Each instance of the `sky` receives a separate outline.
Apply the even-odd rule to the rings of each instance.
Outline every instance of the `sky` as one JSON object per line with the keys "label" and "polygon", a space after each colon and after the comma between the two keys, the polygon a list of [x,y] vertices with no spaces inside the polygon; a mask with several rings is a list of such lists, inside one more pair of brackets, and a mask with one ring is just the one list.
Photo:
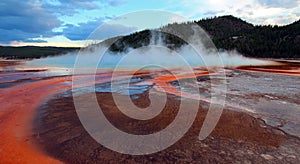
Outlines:
{"label": "sky", "polygon": [[129,24],[123,16],[124,14],[133,13],[137,11],[148,10],[153,10],[170,12],[191,20],[197,20],[214,16],[233,15],[255,25],[284,25],[289,24],[300,19],[300,0],[182,0],[178,1],[172,0],[149,0],[145,1],[137,0],[23,0],[0,0],[0,45],[21,46],[29,45],[42,46],[75,47],[81,47],[85,45],[91,33],[105,22],[106,25],[100,37],[100,40],[119,35],[129,33],[146,28],[154,28],[172,22],[182,21],[181,17],[159,16],[157,18],[139,19],[139,15],[136,15],[135,19]]}

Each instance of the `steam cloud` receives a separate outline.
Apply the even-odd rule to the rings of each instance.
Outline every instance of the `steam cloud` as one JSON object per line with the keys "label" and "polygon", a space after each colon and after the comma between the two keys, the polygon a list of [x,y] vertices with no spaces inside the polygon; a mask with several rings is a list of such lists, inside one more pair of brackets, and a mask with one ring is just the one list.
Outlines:
{"label": "steam cloud", "polygon": [[[199,52],[199,55],[190,45],[185,45],[175,51],[168,49],[164,43],[164,37],[159,34],[152,33],[150,43],[150,45],[135,49],[130,49],[127,52],[115,53],[108,51],[103,54],[99,54],[99,50],[107,49],[108,47],[101,45],[94,45],[93,51],[88,49],[83,49],[80,54],[85,56],[80,58],[82,64],[78,67],[88,69],[90,66],[98,64],[98,68],[114,69],[117,66],[125,69],[129,69],[143,65],[159,65],[170,68],[174,67],[175,68],[186,66],[187,64],[193,67],[218,66],[234,67],[244,65],[261,65],[270,64],[270,62],[262,60],[250,58],[245,57],[239,54],[235,51],[227,51],[216,53]],[[76,60],[77,54],[73,52],[65,55],[45,58],[33,60],[26,63],[26,66],[33,67],[46,67],[51,68],[55,67],[72,69]],[[221,58],[224,63],[214,62],[217,58]],[[101,55],[101,59],[99,62],[99,55]],[[206,64],[203,59],[203,58],[205,58]],[[126,60],[122,59],[126,58]]]}

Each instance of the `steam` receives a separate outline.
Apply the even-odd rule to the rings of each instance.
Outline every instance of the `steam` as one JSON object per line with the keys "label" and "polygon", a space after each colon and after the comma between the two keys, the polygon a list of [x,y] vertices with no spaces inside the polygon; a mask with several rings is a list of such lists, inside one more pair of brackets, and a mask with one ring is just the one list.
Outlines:
{"label": "steam", "polygon": [[[114,53],[109,51],[103,54],[98,53],[108,48],[103,45],[94,45],[93,50],[86,48],[81,51],[80,55],[85,55],[80,58],[82,64],[77,67],[87,69],[94,65],[98,65],[98,68],[112,69],[117,66],[126,69],[130,69],[144,65],[159,65],[170,68],[174,67],[175,68],[186,66],[186,63],[193,67],[219,66],[234,67],[244,65],[263,65],[270,64],[270,62],[251,58],[244,57],[235,51],[213,52],[208,53],[207,51],[197,53],[191,46],[187,45],[181,46],[181,48],[174,50],[167,49],[164,40],[164,36],[159,32],[151,32],[150,45],[135,49],[128,48],[127,52]],[[77,54],[73,52],[65,55],[45,58],[33,60],[26,63],[26,66],[31,67],[37,67],[60,68],[72,69],[76,60]],[[219,56],[222,60],[223,64],[214,62]],[[206,63],[202,60],[205,58]],[[100,60],[98,59],[100,54]],[[126,58],[126,60],[122,59]]]}

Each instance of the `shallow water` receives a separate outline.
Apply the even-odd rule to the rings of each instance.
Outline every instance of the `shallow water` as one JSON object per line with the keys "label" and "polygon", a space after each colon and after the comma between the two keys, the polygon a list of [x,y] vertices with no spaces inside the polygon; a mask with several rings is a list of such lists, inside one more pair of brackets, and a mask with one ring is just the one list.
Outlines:
{"label": "shallow water", "polygon": [[[232,71],[227,74],[231,76],[226,77],[227,81],[226,104],[234,110],[247,112],[256,117],[261,118],[268,124],[272,126],[277,127],[289,134],[300,137],[300,103],[299,99],[300,95],[300,84],[299,77],[257,72],[252,72]],[[202,80],[198,81],[198,85],[191,83],[189,84],[188,80],[185,81],[189,87],[183,88],[185,92],[193,94],[196,88],[200,88],[200,94],[205,97],[209,98],[210,94],[210,80]]]}

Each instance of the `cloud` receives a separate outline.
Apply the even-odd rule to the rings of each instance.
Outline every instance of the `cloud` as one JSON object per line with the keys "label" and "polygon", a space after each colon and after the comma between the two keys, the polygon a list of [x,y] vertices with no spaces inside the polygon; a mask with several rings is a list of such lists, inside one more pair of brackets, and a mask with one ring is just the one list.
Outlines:
{"label": "cloud", "polygon": [[96,3],[94,3],[98,1],[94,0],[80,0],[82,1],[76,0],[58,0],[54,2],[50,0],[44,0],[42,1],[42,5],[45,9],[46,8],[52,12],[53,13],[58,14],[62,16],[66,15],[71,16],[75,14],[76,13],[80,12],[80,10],[91,10],[100,9],[100,6]]}
{"label": "cloud", "polygon": [[283,8],[294,8],[294,7],[299,5],[300,2],[296,0],[283,0],[285,1],[281,0],[258,0],[259,3],[264,6],[268,7]]}
{"label": "cloud", "polygon": [[300,0],[288,0],[284,1],[280,0],[243,0],[245,1],[237,0],[221,0],[223,1],[213,0],[202,1],[196,0],[184,0],[176,5],[180,6],[186,9],[186,15],[191,18],[199,18],[199,16],[204,17],[218,16],[227,15],[233,15],[241,18],[250,22],[254,24],[274,24],[283,25],[291,23],[299,19],[299,16],[298,16],[300,8]]}
{"label": "cloud", "polygon": [[225,11],[223,10],[219,11],[208,11],[204,13],[203,14],[203,15],[208,16],[214,16],[218,14],[219,13],[221,13]]}
{"label": "cloud", "polygon": [[53,12],[58,13],[62,15],[66,15],[70,16],[80,12],[82,10],[93,10],[100,9],[108,5],[108,6],[112,6],[114,7],[122,5],[126,3],[128,1],[124,0],[79,0],[56,0],[55,3],[53,1],[49,0],[43,0],[43,5],[44,7],[52,10]]}
{"label": "cloud", "polygon": [[26,39],[28,40],[24,40],[24,42],[28,42],[41,43],[47,43],[47,41],[46,40],[38,39]]}
{"label": "cloud", "polygon": [[69,24],[65,25],[65,27],[62,33],[62,35],[66,36],[68,39],[73,40],[84,40],[88,38],[93,31],[94,31],[101,25],[101,31],[96,31],[97,32],[92,39],[102,40],[105,39],[116,36],[127,34],[136,30],[138,29],[134,27],[130,27],[118,24],[103,24],[103,19],[106,19],[104,18],[99,18],[99,19],[91,21],[84,23],[79,23],[79,25],[78,26]]}
{"label": "cloud", "polygon": [[[103,0],[60,0],[30,0],[26,1],[14,0],[5,0],[0,2],[0,34],[1,36],[0,41],[3,43],[8,43],[12,41],[29,41],[33,38],[41,37],[50,37],[60,34],[52,30],[60,27],[64,24],[59,17],[64,16],[71,16],[84,10],[93,10],[102,8],[100,5],[104,5],[117,6],[125,3],[125,0],[111,0],[107,1]],[[81,29],[74,27],[76,26],[67,25],[67,27],[76,30],[84,30],[83,35],[90,32],[95,26],[89,27],[79,24],[85,29]],[[75,30],[67,35],[71,38],[79,39],[81,34],[75,34]]]}
{"label": "cloud", "polygon": [[48,37],[56,35],[51,29],[61,26],[61,21],[59,20],[46,9],[42,7],[40,3],[35,1],[28,1],[10,0],[5,2],[0,2],[0,23],[1,21],[0,27],[1,41],[6,43],[15,40],[19,41],[41,36],[45,36]]}
{"label": "cloud", "polygon": [[107,2],[112,6],[119,6],[124,4],[128,1],[126,0],[111,0]]}
{"label": "cloud", "polygon": [[0,29],[0,36],[1,34],[0,41],[2,43],[10,43],[12,41],[20,41],[28,39],[26,38],[38,37],[37,35],[14,29],[8,30],[4,29]]}
{"label": "cloud", "polygon": [[59,0],[60,4],[64,6],[69,5],[67,6],[72,6],[76,8],[87,9],[97,9],[101,6],[97,4],[99,3],[100,1],[103,6],[103,4],[107,4],[113,6],[118,6],[126,3],[128,1],[124,0],[79,0]]}
{"label": "cloud", "polygon": [[68,6],[66,5],[73,6],[75,8],[90,9],[97,9],[100,7],[95,3],[93,2],[96,0],[92,1],[94,0],[80,0],[82,1],[74,0],[60,0],[61,5],[64,6]]}
{"label": "cloud", "polygon": [[[72,41],[68,39],[63,36],[59,35],[60,36],[57,36],[49,38],[43,38],[43,40],[37,39],[26,40],[26,42],[20,41],[13,41],[8,44],[0,44],[0,45],[11,46],[47,46],[64,47],[81,47],[85,46],[88,41]],[[91,40],[90,42],[92,42]]]}

